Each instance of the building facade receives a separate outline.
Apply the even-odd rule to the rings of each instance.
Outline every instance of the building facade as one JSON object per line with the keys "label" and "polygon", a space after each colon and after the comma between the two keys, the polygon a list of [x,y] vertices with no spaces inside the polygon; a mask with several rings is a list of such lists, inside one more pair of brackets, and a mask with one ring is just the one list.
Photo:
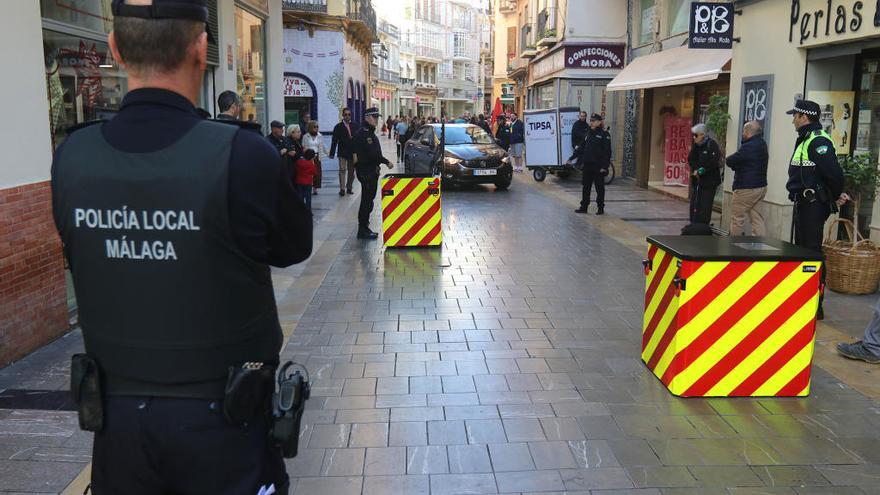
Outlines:
{"label": "building facade", "polygon": [[283,47],[282,51],[284,91],[284,123],[299,123],[307,112],[319,125],[322,133],[328,134],[340,119],[342,108],[351,108],[354,120],[360,121],[366,108],[371,104],[372,85],[370,75],[372,45],[378,42],[376,15],[369,0],[283,0]]}
{"label": "building facade", "polygon": [[[628,0],[628,65],[608,86],[608,90],[624,96],[626,117],[623,152],[623,174],[635,178],[640,186],[659,190],[686,200],[688,195],[686,165],[686,154],[676,153],[673,146],[667,146],[667,136],[684,133],[689,140],[691,125],[706,121],[709,101],[713,95],[728,95],[732,51],[708,49],[692,50],[687,47],[687,40],[692,0]],[[720,190],[716,199],[716,208],[721,209],[721,195]]]}
{"label": "building facade", "polygon": [[373,83],[372,98],[371,104],[379,109],[383,117],[400,115],[400,90],[401,80],[400,73],[401,69],[400,56],[400,38],[399,27],[380,17],[377,22],[379,43],[373,53],[371,68],[371,78]]}
{"label": "building facade", "polygon": [[503,112],[519,111],[515,106],[515,80],[508,76],[513,70],[514,66],[519,64],[517,45],[517,34],[518,30],[517,17],[517,0],[497,0],[492,3],[493,13],[493,73],[491,99],[493,111],[496,104],[501,105]]}
{"label": "building facade", "polygon": [[[0,57],[7,67],[16,67],[17,76],[8,80],[14,97],[8,101],[17,123],[0,134],[0,142],[8,152],[0,172],[0,367],[67,332],[75,315],[76,298],[65,269],[60,242],[52,219],[49,187],[50,167],[54,150],[65,140],[68,127],[91,120],[113,118],[128,90],[127,74],[110,55],[106,39],[113,25],[109,2],[101,0],[80,0],[76,2],[43,0],[9,2],[6,15],[0,21],[0,38],[17,49],[4,51]],[[209,60],[198,105],[213,114],[217,95],[224,90],[238,91],[243,97],[241,118],[266,125],[270,120],[283,118],[282,75],[280,60],[266,54],[281,52],[281,0],[208,0],[209,24],[218,41],[209,45]]]}
{"label": "building facade", "polygon": [[[785,187],[788,167],[796,136],[790,116],[785,114],[797,99],[804,97],[816,101],[822,109],[821,122],[832,138],[839,157],[866,154],[876,164],[880,155],[880,21],[880,1],[839,0],[829,3],[825,0],[752,0],[735,3],[743,14],[736,19],[735,34],[741,41],[733,46],[733,62],[730,74],[730,112],[732,118],[727,135],[728,150],[738,146],[741,126],[747,120],[760,120],[763,124],[769,149],[768,188],[762,207],[769,235],[784,239],[789,238],[792,208]],[[880,239],[880,205],[875,196],[864,202],[858,213],[862,234],[876,241]],[[731,176],[725,179],[725,206],[731,197]]]}

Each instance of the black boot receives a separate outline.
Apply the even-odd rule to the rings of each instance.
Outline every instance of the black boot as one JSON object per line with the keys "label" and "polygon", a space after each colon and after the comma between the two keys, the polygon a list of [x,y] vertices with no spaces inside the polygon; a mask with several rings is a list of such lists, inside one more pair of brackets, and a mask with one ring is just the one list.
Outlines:
{"label": "black boot", "polygon": [[599,215],[603,215],[604,213],[604,206],[600,207],[599,206],[596,214]]}

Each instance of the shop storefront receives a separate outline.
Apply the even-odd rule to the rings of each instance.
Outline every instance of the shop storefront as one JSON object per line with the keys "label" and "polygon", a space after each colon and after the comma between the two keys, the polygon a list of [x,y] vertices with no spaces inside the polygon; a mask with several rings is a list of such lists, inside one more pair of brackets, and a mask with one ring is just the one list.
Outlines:
{"label": "shop storefront", "polygon": [[261,124],[264,129],[268,129],[266,93],[266,37],[265,20],[268,16],[268,0],[250,0],[246,2],[237,3],[235,9],[236,57],[236,80],[238,92],[242,101],[240,119]]}
{"label": "shop storefront", "polygon": [[[792,208],[785,189],[788,164],[796,136],[790,117],[785,113],[797,98],[805,97],[819,103],[822,110],[820,121],[833,140],[838,155],[866,154],[876,163],[880,154],[880,31],[876,19],[880,18],[880,2],[866,2],[854,0],[792,0],[788,1],[758,0],[743,6],[743,14],[736,24],[736,35],[743,41],[734,45],[730,105],[733,121],[728,131],[728,148],[738,146],[740,124],[751,119],[763,121],[770,154],[767,195],[763,206],[769,234],[784,239],[788,239]],[[863,234],[875,240],[880,239],[880,207],[874,198],[869,198],[858,213]],[[729,177],[725,185],[725,199],[729,200],[731,193]]]}
{"label": "shop storefront", "polygon": [[[641,101],[636,159],[636,177],[640,185],[661,191],[684,199],[688,198],[687,152],[691,144],[690,127],[697,123],[706,123],[710,97],[714,95],[728,95],[730,86],[728,73],[731,63],[731,50],[692,50],[685,47],[677,47],[636,58],[608,85],[608,90],[618,95],[627,90],[639,91]],[[719,189],[715,207],[720,210],[722,196]]]}
{"label": "shop storefront", "polygon": [[300,122],[307,113],[313,116],[317,114],[317,108],[316,89],[314,83],[307,77],[301,74],[295,73],[285,73],[283,86],[284,108],[284,122],[290,124]]}

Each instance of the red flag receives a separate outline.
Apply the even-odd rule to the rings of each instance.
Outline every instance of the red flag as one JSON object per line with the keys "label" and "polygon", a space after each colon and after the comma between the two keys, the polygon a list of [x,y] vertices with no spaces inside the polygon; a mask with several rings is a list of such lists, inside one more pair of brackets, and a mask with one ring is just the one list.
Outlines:
{"label": "red flag", "polygon": [[501,103],[500,98],[496,98],[494,107],[492,112],[491,117],[490,125],[494,126],[498,117],[502,112],[502,107]]}

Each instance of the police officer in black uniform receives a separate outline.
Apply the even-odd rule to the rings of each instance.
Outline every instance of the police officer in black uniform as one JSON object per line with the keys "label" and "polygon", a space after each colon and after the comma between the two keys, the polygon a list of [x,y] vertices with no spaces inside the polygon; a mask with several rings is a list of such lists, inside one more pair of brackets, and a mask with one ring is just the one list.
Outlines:
{"label": "police officer in black uniform", "polygon": [[[790,161],[788,181],[786,187],[789,193],[789,198],[793,203],[792,239],[795,244],[819,251],[821,251],[824,224],[832,212],[848,198],[843,193],[843,172],[838,162],[833,143],[819,122],[821,111],[820,106],[815,102],[807,100],[798,100],[793,108],[786,113],[793,116],[793,123],[798,133],[794,152]],[[824,318],[821,294],[817,317]],[[824,269],[821,276],[823,288],[825,275]]]}
{"label": "police officer in black uniform", "polygon": [[611,136],[604,128],[604,119],[602,115],[593,113],[590,118],[588,130],[581,145],[579,160],[583,163],[582,178],[582,200],[580,206],[575,212],[580,213],[587,213],[591,194],[592,187],[595,183],[596,193],[597,215],[604,215],[605,195],[605,186],[604,179],[608,174],[611,157]]}
{"label": "police officer in black uniform", "polygon": [[356,175],[362,187],[360,205],[358,215],[358,230],[357,237],[361,239],[376,239],[378,234],[369,229],[369,218],[373,208],[373,204],[377,190],[381,164],[385,164],[390,170],[393,166],[390,161],[383,156],[379,140],[375,133],[376,126],[379,120],[380,114],[377,108],[371,107],[366,110],[363,123],[352,138],[352,145],[356,167]]}
{"label": "police officer in black uniform", "polygon": [[278,318],[269,266],[287,266],[308,258],[312,247],[312,216],[294,192],[278,153],[263,137],[229,123],[201,119],[195,109],[206,64],[208,10],[204,0],[154,0],[149,4],[112,0],[113,26],[108,42],[114,56],[128,72],[129,90],[113,120],[75,129],[55,154],[52,167],[53,213],[73,275],[86,354],[73,357],[71,388],[79,405],[80,426],[95,432],[90,486],[94,495],[141,494],[255,494],[262,490],[288,494],[289,483],[280,451],[268,439],[269,396],[255,393],[250,404],[254,413],[233,425],[225,396],[229,374],[248,367],[276,367],[283,338]]}

